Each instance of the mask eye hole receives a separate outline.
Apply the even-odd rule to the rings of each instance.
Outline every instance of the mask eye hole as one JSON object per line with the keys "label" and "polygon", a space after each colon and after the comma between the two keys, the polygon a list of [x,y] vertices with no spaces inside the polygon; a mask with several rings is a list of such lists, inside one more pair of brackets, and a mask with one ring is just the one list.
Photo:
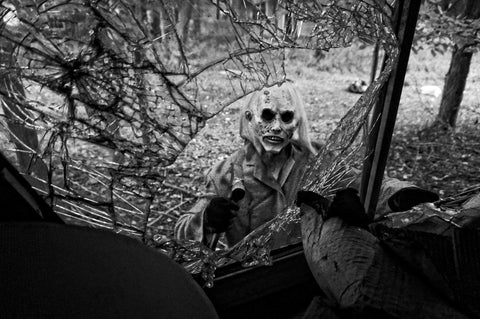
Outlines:
{"label": "mask eye hole", "polygon": [[288,124],[288,123],[292,122],[292,121],[294,117],[294,112],[290,111],[286,111],[286,112],[281,113],[281,119],[283,122]]}
{"label": "mask eye hole", "polygon": [[263,109],[261,114],[261,118],[265,121],[270,122],[275,118],[276,113],[272,110],[267,108],[268,109]]}

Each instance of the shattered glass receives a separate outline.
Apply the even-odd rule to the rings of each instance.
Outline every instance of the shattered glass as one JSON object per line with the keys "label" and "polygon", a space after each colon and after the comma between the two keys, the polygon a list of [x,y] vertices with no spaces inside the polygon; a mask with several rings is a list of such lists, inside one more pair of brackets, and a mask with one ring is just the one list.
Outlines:
{"label": "shattered glass", "polygon": [[[370,44],[380,43],[387,58],[382,72],[340,122],[327,141],[326,146],[310,165],[302,181],[303,189],[331,195],[333,182],[343,178],[344,168],[351,165],[359,147],[351,148],[398,56],[397,44],[391,25],[394,1],[379,0],[353,1],[278,1],[275,11],[260,8],[244,11],[241,6],[264,1],[199,1],[213,31],[205,41],[206,46],[211,38],[226,38],[212,56],[203,56],[198,45],[189,44],[182,24],[183,2],[163,0],[156,1],[36,0],[2,1],[0,9],[0,93],[2,110],[0,132],[10,143],[1,150],[14,160],[30,182],[62,218],[72,223],[107,229],[137,238],[165,252],[193,273],[203,273],[207,282],[211,283],[215,268],[232,260],[240,260],[246,265],[271,264],[269,242],[276,231],[299,219],[297,208],[290,207],[230,249],[213,252],[199,243],[173,241],[155,225],[158,220],[172,218],[167,210],[158,209],[163,190],[166,186],[163,168],[171,164],[204,126],[206,121],[255,90],[284,82],[287,76],[284,63],[287,49],[326,50],[348,46],[358,39]],[[333,159],[327,156],[332,151],[339,155]]]}

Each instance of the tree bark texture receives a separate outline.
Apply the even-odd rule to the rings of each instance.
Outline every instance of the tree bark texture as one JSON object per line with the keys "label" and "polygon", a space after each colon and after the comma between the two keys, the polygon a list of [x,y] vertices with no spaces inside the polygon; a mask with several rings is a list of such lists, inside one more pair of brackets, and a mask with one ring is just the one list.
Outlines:
{"label": "tree bark texture", "polygon": [[[433,125],[442,128],[455,128],[459,110],[463,96],[463,93],[468,76],[472,57],[472,52],[465,51],[464,48],[455,46],[453,50],[450,67],[445,79],[444,88],[439,111],[436,121]],[[472,19],[476,19],[480,17],[480,1],[476,0],[442,0],[439,4],[440,8],[448,15],[452,17]]]}
{"label": "tree bark texture", "polygon": [[275,17],[275,13],[277,8],[277,0],[266,0],[265,3],[265,12],[266,16],[270,18]]}
{"label": "tree bark texture", "polygon": [[437,117],[437,121],[441,126],[454,128],[455,127],[467,80],[473,53],[464,50],[455,46],[453,51],[449,69],[445,79],[442,97],[439,110]]}
{"label": "tree bark texture", "polygon": [[464,315],[449,305],[446,301],[439,297],[437,292],[427,284],[418,276],[400,263],[384,249],[379,240],[368,231],[360,228],[347,225],[337,217],[333,217],[325,221],[310,207],[302,205],[302,229],[303,245],[307,261],[315,279],[327,297],[328,304],[336,305],[336,308],[359,316],[367,316],[371,314],[385,318],[467,318]]}
{"label": "tree bark texture", "polygon": [[443,0],[439,2],[440,8],[448,14],[453,17],[457,17],[475,19],[480,17],[480,2],[477,0]]}
{"label": "tree bark texture", "polygon": [[154,38],[161,37],[161,31],[162,33],[161,26],[161,22],[160,18],[161,14],[159,8],[155,7],[154,7],[147,9],[146,16],[147,14],[148,27],[149,25],[148,30],[150,34],[151,37]]}
{"label": "tree bark texture", "polygon": [[160,23],[160,32],[163,38],[169,34],[174,30],[173,25],[175,19],[173,19],[173,8],[171,8],[171,4],[170,4],[166,1],[161,1],[158,7],[158,11]]}
{"label": "tree bark texture", "polygon": [[184,43],[186,43],[188,37],[189,27],[190,21],[192,17],[193,7],[194,9],[194,4],[189,2],[190,1],[185,1],[181,6],[179,10],[177,26],[177,31],[179,35],[183,42]]}

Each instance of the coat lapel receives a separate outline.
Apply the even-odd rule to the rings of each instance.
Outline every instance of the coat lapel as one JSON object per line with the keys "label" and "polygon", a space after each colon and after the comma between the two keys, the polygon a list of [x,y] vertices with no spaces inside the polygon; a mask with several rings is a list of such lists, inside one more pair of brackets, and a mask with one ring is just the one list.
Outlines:
{"label": "coat lapel", "polygon": [[265,166],[260,157],[251,143],[247,143],[245,147],[245,165],[244,170],[245,172],[253,170],[253,177],[262,183],[275,190],[280,193],[283,193],[280,185],[269,173],[268,167]]}
{"label": "coat lapel", "polygon": [[300,152],[294,147],[292,147],[292,156],[289,157],[281,171],[279,181],[275,180],[271,174],[269,169],[262,161],[260,157],[253,146],[254,145],[247,145],[246,150],[246,165],[253,169],[253,175],[256,179],[280,193],[284,195],[282,187],[286,182],[290,175],[296,163],[296,159],[299,155]]}

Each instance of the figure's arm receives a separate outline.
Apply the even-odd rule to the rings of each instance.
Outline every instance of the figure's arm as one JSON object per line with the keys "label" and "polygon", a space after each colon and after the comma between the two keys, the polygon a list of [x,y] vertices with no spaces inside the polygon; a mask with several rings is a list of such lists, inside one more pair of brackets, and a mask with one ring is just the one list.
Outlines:
{"label": "figure's arm", "polygon": [[[429,202],[433,202],[439,199],[439,196],[435,193],[417,186],[411,182],[407,181],[402,181],[398,179],[390,177],[385,174],[382,183],[379,196],[374,219],[379,218],[389,213],[408,210],[419,204]],[[359,191],[360,189],[362,175],[360,170],[354,169],[348,174],[351,174],[353,182],[349,185],[342,185],[342,188],[350,187]]]}
{"label": "figure's arm", "polygon": [[185,239],[206,242],[207,239],[205,235],[204,228],[204,213],[207,206],[210,200],[206,198],[202,198],[187,212],[180,216],[175,225],[174,230],[174,237],[177,239]]}
{"label": "figure's arm", "polygon": [[174,228],[174,237],[177,239],[186,239],[200,241],[207,245],[211,242],[214,234],[225,232],[228,228],[234,215],[234,211],[238,210],[238,206],[227,198],[231,188],[228,177],[231,173],[229,171],[230,167],[228,159],[216,165],[207,175],[206,193],[212,195],[201,199],[186,213],[179,217]]}
{"label": "figure's arm", "polygon": [[[427,202],[433,202],[439,199],[437,194],[428,190],[419,187],[408,181],[401,181],[395,178],[388,177],[385,173],[382,183],[374,220],[391,212],[404,211],[408,210],[419,204]],[[341,182],[334,186],[337,191],[346,188],[355,188],[359,193],[361,182],[362,174],[361,170],[353,168],[353,169],[346,173]],[[317,150],[321,150],[322,145],[316,142],[315,146]],[[335,157],[333,153],[329,155]]]}
{"label": "figure's arm", "polygon": [[419,187],[410,182],[403,181],[385,176],[382,184],[375,217],[378,218],[392,212],[406,211],[421,203],[434,202],[440,199],[437,193]]}

